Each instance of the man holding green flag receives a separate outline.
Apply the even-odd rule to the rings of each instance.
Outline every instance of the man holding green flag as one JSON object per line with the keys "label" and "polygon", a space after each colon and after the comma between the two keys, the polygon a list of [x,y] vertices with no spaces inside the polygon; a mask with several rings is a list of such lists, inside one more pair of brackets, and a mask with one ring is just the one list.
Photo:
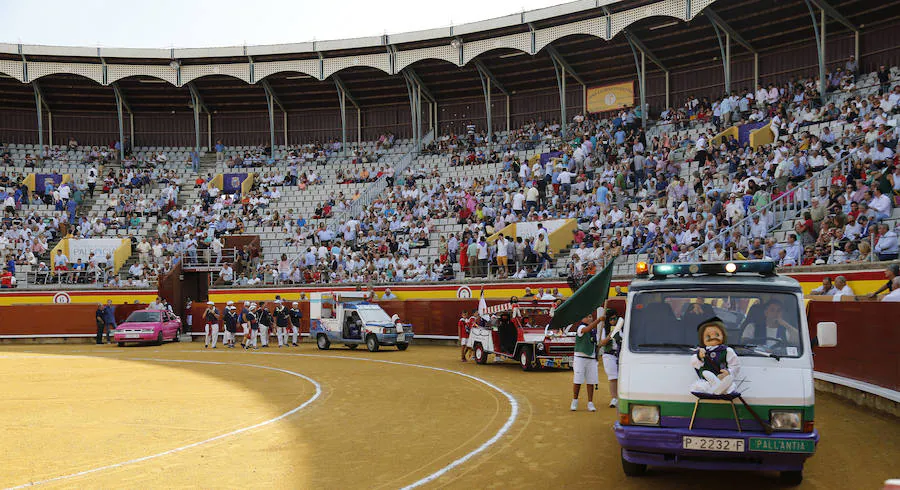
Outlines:
{"label": "man holding green flag", "polygon": [[596,411],[593,401],[594,388],[598,383],[597,327],[605,318],[605,310],[594,321],[591,314],[603,305],[608,296],[614,262],[614,258],[604,269],[589,280],[556,310],[551,321],[551,328],[562,329],[581,320],[576,329],[576,341],[573,362],[573,398],[570,408],[573,411],[577,410],[581,384],[587,384],[588,404],[588,411]]}

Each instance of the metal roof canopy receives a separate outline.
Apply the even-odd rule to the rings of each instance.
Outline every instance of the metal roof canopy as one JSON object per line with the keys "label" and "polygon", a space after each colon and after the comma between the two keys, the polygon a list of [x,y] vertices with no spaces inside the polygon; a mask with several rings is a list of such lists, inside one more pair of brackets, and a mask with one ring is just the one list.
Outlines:
{"label": "metal roof canopy", "polygon": [[[14,70],[19,55],[24,57],[27,72],[34,77],[39,63],[42,70],[68,64],[85,73],[93,73],[91,65],[104,58],[103,78],[118,83],[120,94],[134,111],[158,111],[188,107],[191,99],[188,90],[175,86],[181,78],[190,78],[211,111],[267,110],[258,85],[265,83],[283,111],[337,108],[333,82],[319,79],[323,73],[336,69],[348,92],[360,108],[407,103],[403,78],[366,65],[390,59],[389,71],[395,68],[394,62],[412,50],[438,48],[455,53],[449,43],[455,36],[463,40],[458,51],[484,49],[479,39],[494,39],[493,47],[480,53],[463,67],[456,61],[427,58],[409,64],[427,98],[441,102],[482,96],[479,73],[491,73],[493,88],[502,87],[509,95],[532,90],[552,90],[557,86],[553,60],[564,62],[565,72],[586,86],[634,77],[634,60],[625,38],[630,38],[651,61],[673,72],[721,63],[715,30],[707,19],[682,20],[652,15],[631,24],[611,40],[578,33],[578,27],[532,54],[504,46],[504,36],[531,35],[540,30],[604,19],[604,6],[614,15],[629,9],[644,10],[661,3],[648,0],[620,1],[581,1],[455,27],[367,38],[283,45],[161,50],[0,45],[0,71]],[[742,47],[755,52],[769,52],[788,43],[815,42],[804,0],[776,2],[769,0],[717,0],[705,15]],[[76,75],[55,74],[38,78],[55,111],[85,111],[114,110],[115,94],[98,83]],[[835,1],[811,0],[826,11],[833,27],[868,25],[897,19],[899,0],[874,5],[856,0]],[[112,74],[126,62],[145,65],[149,73],[179,72],[175,84],[138,75],[113,80]],[[0,103],[3,107],[34,107],[31,91],[4,90]],[[289,62],[295,69],[271,72],[271,63]],[[385,53],[385,46],[394,46],[394,54]],[[167,63],[180,59],[177,70]],[[686,3],[701,4],[707,0],[693,0]],[[350,65],[339,68],[337,62]]]}

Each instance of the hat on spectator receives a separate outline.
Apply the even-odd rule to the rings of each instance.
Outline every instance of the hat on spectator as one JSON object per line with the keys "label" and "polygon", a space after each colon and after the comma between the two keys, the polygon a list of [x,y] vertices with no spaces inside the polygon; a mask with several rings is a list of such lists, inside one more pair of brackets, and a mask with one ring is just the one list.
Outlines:
{"label": "hat on spectator", "polygon": [[210,301],[207,302],[207,305],[215,305],[215,302],[210,300]]}
{"label": "hat on spectator", "polygon": [[226,305],[228,306],[232,306],[234,305],[234,301],[230,300],[228,301],[227,301]]}

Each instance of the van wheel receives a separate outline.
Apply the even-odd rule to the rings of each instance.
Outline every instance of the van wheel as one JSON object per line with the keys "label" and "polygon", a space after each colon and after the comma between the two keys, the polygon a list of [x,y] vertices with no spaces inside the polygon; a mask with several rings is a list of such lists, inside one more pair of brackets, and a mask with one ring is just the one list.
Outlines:
{"label": "van wheel", "polygon": [[401,351],[406,351],[409,346],[409,344],[407,343],[400,343],[396,345],[397,349]]}
{"label": "van wheel", "polygon": [[125,346],[125,342],[119,342],[117,343],[118,347],[123,347]]}
{"label": "van wheel", "polygon": [[317,342],[317,346],[319,350],[328,350],[330,347],[330,342],[325,334],[318,334],[316,342]]}
{"label": "van wheel", "polygon": [[177,330],[176,330],[173,337],[172,341],[175,342],[180,342],[180,336],[181,332]]}
{"label": "van wheel", "polygon": [[621,452],[621,462],[623,470],[626,476],[633,477],[642,476],[646,473],[647,465],[643,464],[632,463],[626,460],[624,456],[624,448]]}
{"label": "van wheel", "polygon": [[534,367],[534,358],[531,346],[525,346],[521,349],[520,356],[520,360],[521,366],[524,371],[531,371]]}
{"label": "van wheel", "polygon": [[487,360],[487,355],[481,343],[476,343],[474,350],[474,358],[477,364],[486,364]]}
{"label": "van wheel", "polygon": [[366,337],[366,345],[369,352],[375,352],[379,350],[379,346],[377,337],[371,334]]}
{"label": "van wheel", "polygon": [[156,345],[158,346],[163,344],[163,334],[161,330],[158,334],[155,344]]}
{"label": "van wheel", "polygon": [[355,350],[358,348],[359,344],[347,344],[347,347],[351,350]]}
{"label": "van wheel", "polygon": [[785,485],[791,486],[795,486],[801,483],[803,479],[803,474],[801,469],[797,471],[784,471],[780,472],[780,482]]}

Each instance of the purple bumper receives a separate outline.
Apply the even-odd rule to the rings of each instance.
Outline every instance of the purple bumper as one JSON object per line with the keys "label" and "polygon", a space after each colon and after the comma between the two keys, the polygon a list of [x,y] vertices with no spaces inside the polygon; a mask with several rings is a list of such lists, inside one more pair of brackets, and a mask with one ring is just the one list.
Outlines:
{"label": "purple bumper", "polygon": [[[739,432],[735,430],[706,430],[700,429],[623,426],[617,422],[614,427],[616,438],[623,450],[622,455],[624,459],[632,463],[653,466],[666,466],[705,470],[800,471],[805,461],[813,453],[794,453],[759,451],[750,451],[750,438],[773,438],[812,441],[816,445],[819,438],[817,430],[810,433],[797,433],[775,432],[768,436],[763,432]],[[744,439],[746,449],[742,452],[724,452],[691,450],[683,449],[683,436]]]}

